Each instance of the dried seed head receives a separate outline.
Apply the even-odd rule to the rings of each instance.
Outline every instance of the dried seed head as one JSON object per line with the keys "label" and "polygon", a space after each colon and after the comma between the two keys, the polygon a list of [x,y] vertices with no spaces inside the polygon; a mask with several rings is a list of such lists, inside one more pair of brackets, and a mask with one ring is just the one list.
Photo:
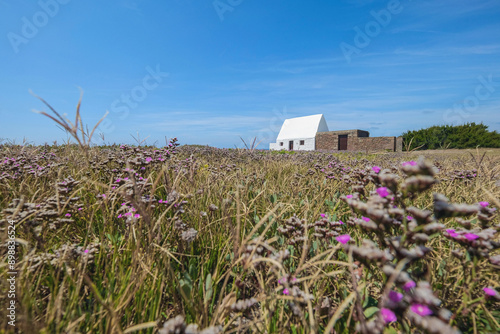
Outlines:
{"label": "dried seed head", "polygon": [[181,234],[181,238],[187,242],[190,243],[195,239],[198,233],[198,231],[192,228],[190,228],[186,231],[183,231]]}
{"label": "dried seed head", "polygon": [[429,223],[433,221],[432,212],[428,210],[422,210],[412,206],[406,209],[407,212],[421,224]]}
{"label": "dried seed head", "polygon": [[431,334],[460,334],[461,332],[449,326],[448,324],[437,317],[429,316],[421,316],[413,312],[408,309],[405,315],[417,326]]}
{"label": "dried seed head", "polygon": [[163,326],[158,332],[160,334],[217,334],[222,333],[222,326],[211,326],[201,330],[198,329],[199,326],[196,324],[192,324],[186,325],[184,318],[181,314],[176,317],[165,322]]}
{"label": "dried seed head", "polygon": [[445,196],[441,194],[435,193],[434,196],[434,214],[437,219],[462,216],[467,216],[478,213],[479,209],[478,205],[457,204],[449,203],[449,200]]}
{"label": "dried seed head", "polygon": [[496,255],[494,256],[490,256],[489,259],[492,264],[500,266],[500,255]]}
{"label": "dried seed head", "polygon": [[417,175],[429,176],[434,177],[439,171],[433,164],[427,161],[422,155],[417,162],[412,161],[412,162],[403,163],[402,169],[404,173],[410,176]]}
{"label": "dried seed head", "polygon": [[186,325],[184,321],[184,317],[181,315],[179,315],[174,318],[169,320],[164,323],[163,327],[159,330],[159,334],[172,334],[185,333]]}
{"label": "dried seed head", "polygon": [[348,252],[352,250],[353,256],[362,261],[366,262],[379,261],[384,263],[393,259],[393,257],[387,249],[383,251],[377,248],[375,244],[371,240],[364,239],[360,247],[353,245],[347,244],[345,247],[346,251]]}
{"label": "dried seed head", "polygon": [[254,298],[249,298],[251,299],[239,300],[227,307],[231,310],[237,312],[241,312],[245,311],[250,308],[257,303],[257,300]]}
{"label": "dried seed head", "polygon": [[423,192],[431,188],[437,181],[434,177],[425,175],[420,175],[416,176],[412,176],[405,180],[401,186],[402,191],[405,192],[418,193]]}

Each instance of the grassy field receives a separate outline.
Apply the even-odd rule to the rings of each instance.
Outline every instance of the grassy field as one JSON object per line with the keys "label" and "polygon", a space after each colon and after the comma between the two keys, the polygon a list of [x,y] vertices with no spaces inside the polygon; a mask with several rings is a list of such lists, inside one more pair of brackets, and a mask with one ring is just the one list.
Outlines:
{"label": "grassy field", "polygon": [[427,157],[444,156],[451,156],[459,158],[470,159],[471,156],[480,156],[485,155],[485,157],[490,158],[496,157],[500,156],[500,148],[479,148],[475,149],[451,149],[435,150],[415,151],[406,154],[417,155],[422,155]]}
{"label": "grassy field", "polygon": [[[423,152],[427,159],[418,159],[422,152],[373,154],[300,152],[287,153],[177,146],[175,139],[163,148],[120,146],[86,148],[75,145],[51,146],[0,145],[0,191],[2,262],[0,271],[2,291],[9,291],[8,272],[16,269],[15,298],[0,294],[2,332],[14,332],[5,306],[15,300],[15,328],[21,332],[66,333],[389,333],[500,333],[500,262],[499,221],[496,209],[500,207],[500,150],[441,151]],[[9,269],[9,255],[16,254]]]}

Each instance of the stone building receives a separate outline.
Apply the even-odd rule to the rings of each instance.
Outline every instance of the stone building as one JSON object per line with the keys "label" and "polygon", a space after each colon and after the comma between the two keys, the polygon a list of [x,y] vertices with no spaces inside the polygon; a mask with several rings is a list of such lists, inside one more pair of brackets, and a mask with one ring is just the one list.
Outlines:
{"label": "stone building", "polygon": [[385,151],[398,152],[402,151],[402,137],[369,137],[369,132],[357,129],[351,130],[329,131],[323,114],[294,118],[285,120],[277,139],[277,143],[270,143],[270,150],[305,150],[342,151],[358,151],[362,152]]}

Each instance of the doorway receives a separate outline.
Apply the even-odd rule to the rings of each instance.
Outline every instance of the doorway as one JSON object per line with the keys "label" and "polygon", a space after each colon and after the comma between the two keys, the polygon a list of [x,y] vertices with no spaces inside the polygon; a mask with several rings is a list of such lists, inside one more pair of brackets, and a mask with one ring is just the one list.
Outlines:
{"label": "doorway", "polygon": [[289,150],[292,151],[293,149],[293,141],[289,141]]}
{"label": "doorway", "polygon": [[347,145],[348,135],[339,135],[338,138],[338,150],[347,150]]}

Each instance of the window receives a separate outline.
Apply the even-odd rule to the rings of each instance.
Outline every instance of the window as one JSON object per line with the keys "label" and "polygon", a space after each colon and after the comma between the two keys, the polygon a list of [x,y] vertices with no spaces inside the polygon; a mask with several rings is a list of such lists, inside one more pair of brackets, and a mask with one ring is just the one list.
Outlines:
{"label": "window", "polygon": [[300,140],[300,145],[304,145],[304,140]]}
{"label": "window", "polygon": [[283,142],[280,142],[280,146],[283,146]]}

